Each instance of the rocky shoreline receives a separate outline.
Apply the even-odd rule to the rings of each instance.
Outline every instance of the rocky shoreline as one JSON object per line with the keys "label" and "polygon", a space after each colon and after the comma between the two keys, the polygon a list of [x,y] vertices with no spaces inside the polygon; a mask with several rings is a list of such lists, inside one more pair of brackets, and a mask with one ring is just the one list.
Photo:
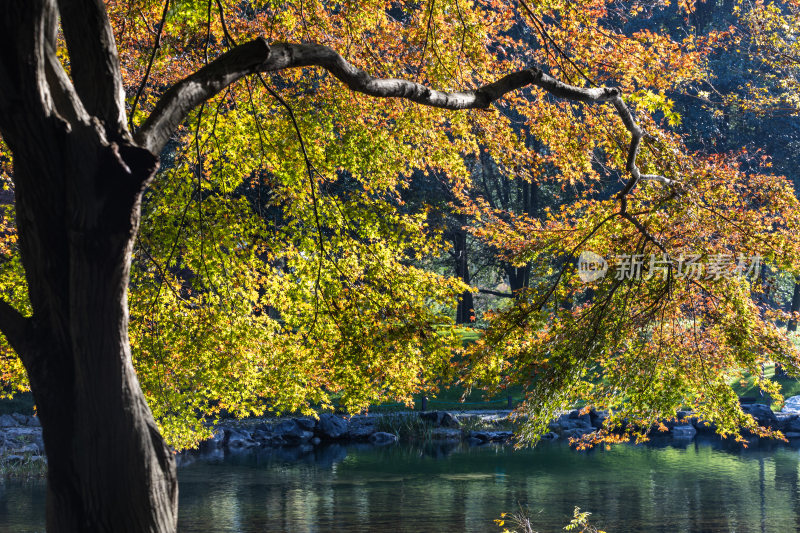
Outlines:
{"label": "rocky shoreline", "polygon": [[[510,443],[513,439],[509,417],[510,411],[454,412],[431,411],[381,415],[355,415],[350,417],[328,414],[320,415],[319,420],[306,417],[282,419],[271,422],[263,421],[245,425],[223,423],[216,427],[214,437],[204,442],[198,450],[183,453],[192,457],[214,455],[222,457],[226,454],[258,449],[276,449],[297,448],[308,452],[326,444],[365,444],[375,446],[391,445],[401,440],[399,433],[380,430],[387,418],[407,417],[407,422],[424,422],[425,431],[416,436],[416,440],[435,443],[464,443],[471,446],[480,446],[492,443]],[[578,438],[600,428],[607,415],[602,412],[591,411],[583,414],[578,410],[571,410],[550,423],[550,431],[542,437],[547,440]],[[650,435],[662,442],[688,443],[698,436],[715,436],[715,427],[711,424],[696,420],[690,411],[679,411],[673,419],[662,421],[667,432],[655,431]],[[768,406],[761,404],[743,405],[743,409],[754,417],[760,425],[781,431],[790,442],[800,444],[800,413],[774,413]],[[761,440],[752,434],[751,441]]]}
{"label": "rocky shoreline", "polygon": [[[510,411],[483,411],[461,412],[430,411],[346,416],[322,413],[318,419],[307,417],[278,418],[223,422],[214,428],[214,437],[203,442],[197,450],[190,450],[178,454],[178,465],[187,464],[199,457],[218,457],[260,449],[282,450],[286,452],[309,453],[318,447],[358,444],[373,446],[387,446],[399,442],[402,435],[413,440],[437,443],[463,443],[472,446],[512,442]],[[36,417],[16,413],[11,415],[0,415],[0,465],[46,463],[40,425]],[[571,410],[550,423],[549,432],[542,437],[547,440],[578,438],[599,429],[607,416],[604,412]],[[651,434],[661,441],[668,440],[685,443],[700,435],[715,435],[714,425],[694,419],[690,411],[679,411],[674,419],[663,421],[666,432],[655,431]],[[781,431],[790,442],[800,443],[800,412],[775,413],[765,404],[751,404],[742,406],[760,425]]]}

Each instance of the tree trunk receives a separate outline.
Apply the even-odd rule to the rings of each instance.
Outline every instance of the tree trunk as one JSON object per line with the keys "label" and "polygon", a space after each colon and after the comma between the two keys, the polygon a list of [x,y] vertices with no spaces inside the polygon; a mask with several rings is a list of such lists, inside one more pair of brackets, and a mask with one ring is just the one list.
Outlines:
{"label": "tree trunk", "polygon": [[[94,82],[81,85],[87,91],[97,91],[109,84],[118,86],[82,103],[55,55],[57,8],[53,0],[21,0],[5,3],[0,13],[0,133],[12,152],[18,239],[33,315],[25,319],[5,302],[0,302],[0,327],[26,368],[41,423],[48,462],[47,523],[48,532],[172,532],[177,528],[177,480],[172,453],[161,437],[134,373],[128,337],[127,291],[132,246],[139,227],[141,194],[158,168],[157,157],[133,144],[115,112],[122,104],[119,80],[113,75],[116,52],[105,16],[96,3],[70,3],[60,20],[81,19],[88,35],[96,30],[97,43],[106,56],[76,55],[72,58],[73,73],[108,68],[109,76],[94,73]],[[89,68],[92,60],[98,58],[97,69]]]}
{"label": "tree trunk", "polygon": [[[453,229],[453,252],[455,263],[456,276],[460,278],[465,284],[470,284],[471,280],[469,270],[466,231],[462,228],[466,223],[464,216],[457,216],[457,227]],[[474,304],[473,293],[470,291],[465,291],[460,297],[456,312],[456,323],[463,324],[474,322]]]}
{"label": "tree trunk", "polygon": [[[800,312],[800,277],[795,279],[793,295],[790,308],[792,314]],[[785,377],[788,375],[780,363],[775,363],[775,377]],[[797,332],[797,320],[791,317],[787,324],[787,332]]]}
{"label": "tree trunk", "polygon": [[[795,313],[800,312],[800,278],[796,278],[794,288],[793,295],[791,303],[790,312]],[[791,318],[787,325],[787,331],[791,332],[795,332],[797,329],[797,319]]]}
{"label": "tree trunk", "polygon": [[[114,532],[175,531],[177,513],[177,479],[172,454],[160,436],[133,369],[128,337],[127,291],[132,244],[139,224],[141,189],[158,165],[148,152],[129,146],[77,146],[67,133],[58,143],[70,147],[70,152],[39,154],[33,161],[15,151],[15,180],[20,245],[34,309],[23,353],[42,426],[48,464],[47,526],[50,533],[61,531]],[[67,163],[53,173],[48,161],[56,159]],[[49,188],[51,184],[60,182],[65,186]]]}
{"label": "tree trunk", "polygon": [[503,266],[509,281],[509,286],[512,294],[517,297],[522,289],[529,286],[530,268],[529,263],[521,267],[516,267],[510,264],[506,263]]}

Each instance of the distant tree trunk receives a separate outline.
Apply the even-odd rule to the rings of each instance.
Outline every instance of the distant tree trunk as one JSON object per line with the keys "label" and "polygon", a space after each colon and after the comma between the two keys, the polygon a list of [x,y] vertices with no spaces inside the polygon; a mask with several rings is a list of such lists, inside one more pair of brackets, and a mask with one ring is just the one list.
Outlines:
{"label": "distant tree trunk", "polygon": [[[790,311],[792,314],[800,312],[800,277],[795,279],[793,295],[790,307]],[[797,319],[791,317],[787,324],[787,332],[796,332],[798,323]],[[775,364],[775,377],[782,377],[787,375],[782,366],[778,363]]]}
{"label": "distant tree trunk", "polygon": [[[453,247],[453,254],[455,265],[455,275],[467,284],[471,283],[469,268],[467,244],[467,233],[463,228],[466,224],[466,217],[460,215],[456,217],[456,223],[452,233]],[[460,297],[456,312],[456,322],[460,324],[470,323],[474,321],[474,302],[473,293],[469,291],[465,291]]]}
{"label": "distant tree trunk", "polygon": [[[796,278],[795,281],[793,295],[791,303],[790,312],[794,314],[800,312],[800,278]],[[791,318],[788,322],[787,327],[787,331],[791,332],[795,332],[797,329],[797,325],[798,321],[794,318]]]}
{"label": "distant tree trunk", "polygon": [[716,9],[717,0],[698,0],[695,5],[694,13],[692,13],[691,20],[693,24],[699,33],[703,33],[707,28],[713,19],[713,16]]}
{"label": "distant tree trunk", "polygon": [[530,265],[525,265],[521,267],[516,267],[509,264],[504,265],[504,269],[509,281],[509,285],[511,292],[514,296],[518,295],[520,290],[529,286],[530,269]]}
{"label": "distant tree trunk", "polygon": [[[530,217],[535,217],[538,211],[538,186],[535,182],[531,182],[521,178],[517,180],[522,213]],[[508,264],[504,264],[503,268],[508,279],[511,292],[515,297],[520,294],[521,289],[529,287],[531,266],[528,264],[518,267]]]}

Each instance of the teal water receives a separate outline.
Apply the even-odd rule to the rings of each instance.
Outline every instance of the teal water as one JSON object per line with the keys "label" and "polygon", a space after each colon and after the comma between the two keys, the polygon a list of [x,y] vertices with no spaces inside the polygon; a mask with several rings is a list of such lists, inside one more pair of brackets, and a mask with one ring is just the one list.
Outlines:
{"label": "teal water", "polygon": [[[293,451],[252,453],[211,460],[198,460],[180,469],[180,532],[252,532],[275,531],[298,532],[500,532],[493,520],[503,512],[526,506],[531,510],[534,526],[540,533],[562,531],[575,505],[592,512],[593,524],[610,532],[800,532],[800,452],[790,447],[749,448],[721,447],[719,443],[696,441],[685,447],[663,446],[622,446],[580,453],[562,444],[544,444],[535,449],[514,451],[508,447],[393,447],[385,448],[333,446],[303,453]],[[43,483],[5,483],[0,486],[0,531],[12,533],[43,530]]]}

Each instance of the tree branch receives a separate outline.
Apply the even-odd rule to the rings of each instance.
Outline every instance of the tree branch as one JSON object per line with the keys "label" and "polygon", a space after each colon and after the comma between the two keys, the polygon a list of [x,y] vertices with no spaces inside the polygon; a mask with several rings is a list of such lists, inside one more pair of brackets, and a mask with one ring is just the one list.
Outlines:
{"label": "tree branch", "polygon": [[154,153],[159,153],[175,129],[185,118],[190,110],[240,78],[251,73],[277,71],[292,68],[315,66],[322,67],[354,91],[381,98],[403,98],[423,105],[453,110],[466,109],[484,109],[506,94],[532,84],[559,98],[587,103],[609,102],[613,104],[626,128],[632,135],[626,167],[632,175],[617,198],[623,199],[642,178],[670,185],[673,181],[662,176],[641,174],[636,163],[641,140],[648,136],[638,124],[616,88],[607,87],[583,88],[566,84],[552,77],[535,67],[511,73],[496,81],[473,90],[449,92],[435,90],[418,83],[406,80],[376,78],[351,64],[331,48],[322,45],[275,43],[270,47],[262,37],[235,47],[192,75],[179,82],[167,91],[135,137],[137,142]]}
{"label": "tree branch", "polygon": [[193,74],[172,86],[163,96],[134,137],[135,141],[141,146],[158,155],[173,132],[193,108],[244,76],[258,72],[259,68],[270,55],[270,49],[265,40],[259,38],[236,47],[225,53]]}
{"label": "tree branch", "polygon": [[88,124],[90,119],[70,80],[52,47],[46,45],[45,52],[45,73],[51,96],[57,113],[68,122],[72,124],[81,123]]}
{"label": "tree branch", "polygon": [[488,289],[478,289],[478,293],[492,295],[505,298],[513,298],[515,294],[511,293],[506,293],[492,290]]}
{"label": "tree branch", "polygon": [[121,136],[127,136],[125,116],[125,95],[120,72],[120,65],[114,35],[102,0],[58,0],[61,22],[69,55],[72,79],[77,93],[89,114],[97,117],[104,122],[108,132]]}
{"label": "tree branch", "polygon": [[7,142],[11,143],[15,141],[15,132],[28,126],[30,122],[49,114],[52,109],[52,104],[45,79],[43,52],[51,35],[53,0],[7,0],[0,8],[0,128]]}

